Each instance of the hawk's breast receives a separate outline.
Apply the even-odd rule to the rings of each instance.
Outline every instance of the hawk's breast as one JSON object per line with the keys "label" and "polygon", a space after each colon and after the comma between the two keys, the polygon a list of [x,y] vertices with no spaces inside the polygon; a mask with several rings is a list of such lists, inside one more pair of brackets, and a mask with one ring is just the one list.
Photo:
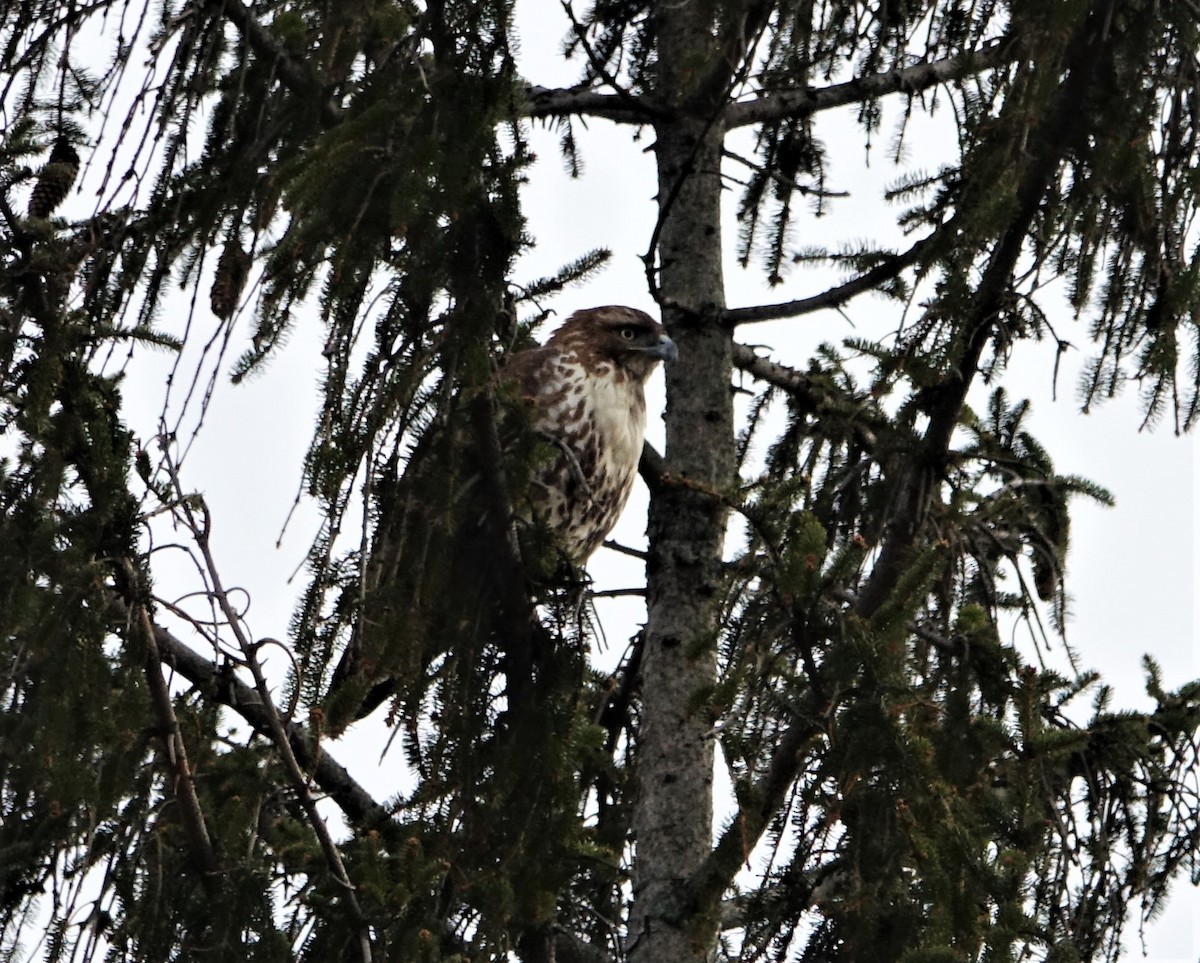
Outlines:
{"label": "hawk's breast", "polygon": [[542,397],[534,427],[552,439],[561,452],[534,480],[546,500],[540,508],[546,523],[557,533],[564,552],[579,565],[601,544],[618,519],[633,488],[644,441],[645,407],[641,384],[606,361],[587,369],[573,354],[565,354],[554,365],[554,391]]}

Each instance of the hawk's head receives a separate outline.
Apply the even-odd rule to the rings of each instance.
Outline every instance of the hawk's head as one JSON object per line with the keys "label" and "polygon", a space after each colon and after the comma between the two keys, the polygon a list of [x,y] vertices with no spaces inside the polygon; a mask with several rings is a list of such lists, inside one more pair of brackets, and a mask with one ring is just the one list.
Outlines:
{"label": "hawk's head", "polygon": [[623,306],[605,306],[575,312],[554,334],[549,343],[562,349],[571,349],[588,368],[599,371],[605,364],[612,367],[614,374],[623,374],[640,384],[646,380],[659,361],[674,361],[678,355],[676,345],[667,335],[663,327],[643,311]]}

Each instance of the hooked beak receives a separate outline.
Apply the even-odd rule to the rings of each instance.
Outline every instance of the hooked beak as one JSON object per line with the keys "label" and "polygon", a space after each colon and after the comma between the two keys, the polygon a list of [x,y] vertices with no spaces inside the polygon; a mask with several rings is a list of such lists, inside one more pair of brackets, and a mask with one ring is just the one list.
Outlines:
{"label": "hooked beak", "polygon": [[674,341],[668,335],[662,334],[656,346],[644,349],[650,356],[665,362],[675,362],[678,358],[678,350]]}

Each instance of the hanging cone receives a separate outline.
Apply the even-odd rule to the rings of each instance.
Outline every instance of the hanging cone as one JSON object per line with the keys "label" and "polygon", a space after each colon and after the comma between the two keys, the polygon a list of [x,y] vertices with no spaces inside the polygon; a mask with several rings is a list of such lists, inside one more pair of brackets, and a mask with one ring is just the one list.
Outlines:
{"label": "hanging cone", "polygon": [[210,292],[210,305],[214,314],[222,320],[228,320],[234,312],[248,276],[251,259],[248,253],[243,250],[238,240],[232,235],[227,241],[217,266],[216,272]]}
{"label": "hanging cone", "polygon": [[47,162],[40,173],[33,189],[28,206],[28,213],[31,218],[47,218],[66,198],[78,174],[80,163],[79,155],[71,144],[64,138],[60,137],[52,149]]}

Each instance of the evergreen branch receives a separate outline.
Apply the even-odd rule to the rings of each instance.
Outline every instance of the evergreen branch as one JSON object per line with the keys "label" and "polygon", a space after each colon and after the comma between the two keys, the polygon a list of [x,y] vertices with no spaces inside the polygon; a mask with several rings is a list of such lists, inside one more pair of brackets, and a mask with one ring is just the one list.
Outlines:
{"label": "evergreen branch", "polygon": [[608,94],[591,87],[553,88],[531,85],[525,89],[525,102],[519,111],[522,116],[532,119],[541,119],[581,115],[600,117],[618,123],[641,125],[649,123],[665,114],[662,107],[648,98],[627,92],[623,94]]}
{"label": "evergreen branch", "polygon": [[298,60],[289,53],[270,30],[254,17],[250,9],[239,0],[203,0],[207,8],[230,21],[234,25],[250,48],[263,60],[271,63],[284,85],[300,98],[321,98],[321,122],[327,127],[333,127],[341,122],[345,111],[324,93],[326,86],[319,74],[305,61]]}
{"label": "evergreen branch", "polygon": [[[783,176],[776,169],[757,163],[750,159],[726,148],[721,151],[724,157],[733,160],[753,170],[763,173],[771,180],[780,185],[805,197],[810,196],[821,198],[842,198],[851,196],[849,191],[834,191],[826,190],[799,183],[795,179]],[[724,178],[743,187],[750,186],[749,182],[739,180],[727,174],[722,174]]]}
{"label": "evergreen branch", "polygon": [[587,30],[575,15],[571,0],[560,0],[560,4],[571,25],[572,30],[583,49],[593,70],[615,93],[620,100],[636,107],[637,103],[632,94],[626,89],[620,85],[603,60],[597,53],[587,37]]}
{"label": "evergreen branch", "polygon": [[[33,256],[34,240],[10,206],[6,196],[0,194],[0,212],[9,228],[14,244],[21,256],[18,266],[11,273],[22,277],[24,286],[32,302],[30,306],[35,321],[44,328],[54,324],[45,278],[38,272],[31,270],[29,266]],[[7,363],[4,374],[8,374]]]}
{"label": "evergreen branch", "polygon": [[470,414],[475,440],[484,456],[485,493],[489,503],[481,533],[490,555],[496,560],[497,572],[493,585],[509,643],[505,668],[510,708],[524,707],[526,700],[532,698],[537,659],[552,644],[534,606],[522,575],[525,569],[515,530],[505,521],[513,518],[509,488],[491,395],[481,394],[471,407]]}
{"label": "evergreen branch", "polygon": [[793,117],[804,116],[898,92],[914,94],[944,83],[952,82],[1015,61],[1020,52],[1012,37],[1004,37],[991,42],[976,50],[934,61],[922,62],[911,66],[868,75],[822,88],[795,89],[763,95],[753,100],[731,104],[725,111],[726,129],[731,129]]}
{"label": "evergreen branch", "polygon": [[554,934],[552,939],[554,963],[612,963],[612,956],[605,950],[586,942],[568,931],[562,930]]}
{"label": "evergreen branch", "polygon": [[[785,391],[808,409],[819,412],[830,400],[828,394],[803,372],[758,355],[750,346],[735,342],[733,346],[733,363],[735,367],[759,380]],[[854,439],[868,452],[874,451],[878,440],[877,432],[870,425],[862,423],[856,416],[853,431]],[[887,418],[872,419],[871,423],[887,429]],[[861,409],[863,416],[869,415],[869,409],[865,405]]]}
{"label": "evergreen branch", "polygon": [[1069,41],[1064,59],[1064,75],[1039,123],[1030,131],[1024,169],[1020,172],[1013,213],[995,246],[976,291],[971,312],[962,322],[962,348],[957,364],[931,393],[928,425],[920,444],[914,448],[899,477],[893,509],[884,528],[879,557],[861,593],[857,611],[867,618],[879,610],[900,582],[938,487],[933,480],[942,472],[969,388],[980,368],[984,350],[1001,318],[1015,268],[1030,230],[1063,156],[1081,135],[1082,100],[1097,71],[1103,48],[1113,42],[1105,26],[1115,0],[1094,0]]}
{"label": "evergreen branch", "polygon": [[719,913],[722,897],[782,805],[799,771],[805,745],[824,732],[823,719],[816,705],[816,696],[810,691],[803,706],[776,746],[766,772],[740,795],[741,801],[738,812],[721,834],[709,856],[689,883],[689,894],[694,904],[705,908],[706,912]]}
{"label": "evergreen branch", "polygon": [[930,234],[917,241],[905,252],[893,255],[856,277],[816,295],[785,302],[724,310],[721,320],[729,326],[799,316],[832,307],[839,307],[855,296],[876,289],[879,285],[896,277],[904,270],[913,265],[941,234],[943,228],[940,226]]}

